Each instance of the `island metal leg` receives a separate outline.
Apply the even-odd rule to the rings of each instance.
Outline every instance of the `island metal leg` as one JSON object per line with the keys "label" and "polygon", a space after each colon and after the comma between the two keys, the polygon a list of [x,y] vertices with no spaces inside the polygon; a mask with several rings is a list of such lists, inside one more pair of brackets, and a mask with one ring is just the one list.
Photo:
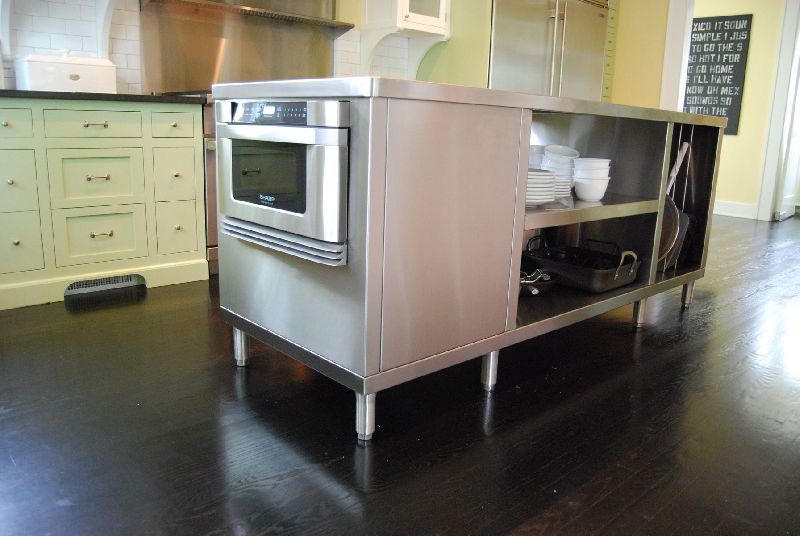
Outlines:
{"label": "island metal leg", "polygon": [[366,441],[371,439],[375,429],[375,405],[376,393],[364,395],[356,393],[356,430],[359,440]]}
{"label": "island metal leg", "polygon": [[692,304],[695,282],[696,281],[691,281],[683,285],[682,294],[682,303],[683,307],[687,307]]}
{"label": "island metal leg", "polygon": [[497,371],[499,356],[499,351],[494,351],[484,354],[482,364],[481,383],[484,390],[490,393],[494,389],[497,379]]}
{"label": "island metal leg", "polygon": [[647,298],[644,298],[634,303],[634,323],[636,328],[644,327],[646,312],[646,308]]}
{"label": "island metal leg", "polygon": [[246,366],[248,357],[248,349],[249,345],[246,333],[239,329],[234,327],[233,330],[233,346],[234,358],[237,366],[242,367]]}

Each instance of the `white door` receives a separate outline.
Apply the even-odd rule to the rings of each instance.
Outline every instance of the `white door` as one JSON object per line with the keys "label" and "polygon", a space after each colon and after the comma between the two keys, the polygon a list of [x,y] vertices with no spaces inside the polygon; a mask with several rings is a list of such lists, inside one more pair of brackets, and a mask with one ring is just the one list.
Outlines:
{"label": "white door", "polygon": [[781,145],[781,151],[782,158],[779,162],[777,181],[777,194],[775,198],[774,216],[778,221],[794,216],[798,187],[800,183],[800,35],[795,40],[792,58],[792,66],[784,126],[784,132]]}

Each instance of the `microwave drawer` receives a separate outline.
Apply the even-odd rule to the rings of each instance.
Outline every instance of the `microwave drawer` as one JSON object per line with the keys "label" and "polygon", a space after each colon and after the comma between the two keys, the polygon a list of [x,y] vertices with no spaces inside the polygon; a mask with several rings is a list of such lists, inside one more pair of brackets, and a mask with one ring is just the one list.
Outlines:
{"label": "microwave drawer", "polygon": [[148,255],[147,230],[144,205],[139,204],[116,207],[90,207],[53,210],[53,225],[56,261],[57,266],[68,266],[96,262],[144,257]]}
{"label": "microwave drawer", "polygon": [[44,110],[45,136],[49,138],[67,137],[76,138],[140,138],[142,134],[142,113],[138,111],[79,110]]}

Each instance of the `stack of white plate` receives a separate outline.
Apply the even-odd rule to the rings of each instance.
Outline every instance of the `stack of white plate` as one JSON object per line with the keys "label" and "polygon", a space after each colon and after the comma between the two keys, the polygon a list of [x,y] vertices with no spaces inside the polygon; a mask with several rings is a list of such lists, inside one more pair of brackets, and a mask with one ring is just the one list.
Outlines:
{"label": "stack of white plate", "polygon": [[528,177],[526,195],[526,205],[539,205],[553,201],[555,198],[555,187],[554,174],[548,171],[537,169],[532,169],[528,171]]}
{"label": "stack of white plate", "polygon": [[580,153],[571,147],[559,145],[547,145],[544,149],[544,155],[542,159],[542,168],[550,171],[554,174],[555,184],[555,196],[558,198],[570,195],[573,178],[573,163]]}
{"label": "stack of white plate", "polygon": [[531,170],[541,169],[542,161],[544,154],[544,146],[540,145],[531,145],[529,151],[529,155],[528,168]]}
{"label": "stack of white plate", "polygon": [[576,194],[579,199],[587,201],[599,201],[604,195],[610,179],[610,160],[599,158],[579,158],[574,161],[574,177]]}

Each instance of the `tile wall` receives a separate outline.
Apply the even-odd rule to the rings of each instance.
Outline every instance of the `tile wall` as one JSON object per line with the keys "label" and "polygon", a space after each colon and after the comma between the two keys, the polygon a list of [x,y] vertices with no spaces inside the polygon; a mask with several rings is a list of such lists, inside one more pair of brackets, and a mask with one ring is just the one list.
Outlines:
{"label": "tile wall", "polygon": [[[98,17],[96,0],[12,0],[10,11],[10,41],[11,57],[3,57],[5,88],[14,88],[13,59],[34,53],[41,54],[58,54],[64,49],[69,49],[72,56],[98,56]],[[139,28],[139,0],[116,0],[111,24],[110,59],[117,65],[117,92],[122,93],[141,93],[140,47]]]}
{"label": "tile wall", "polygon": [[409,43],[408,38],[396,36],[389,36],[380,41],[374,52],[372,62],[369,68],[362,69],[360,62],[360,32],[354,28],[341,36],[334,42],[334,76],[373,75],[404,79],[415,79],[416,73],[408,73],[408,53]]}

